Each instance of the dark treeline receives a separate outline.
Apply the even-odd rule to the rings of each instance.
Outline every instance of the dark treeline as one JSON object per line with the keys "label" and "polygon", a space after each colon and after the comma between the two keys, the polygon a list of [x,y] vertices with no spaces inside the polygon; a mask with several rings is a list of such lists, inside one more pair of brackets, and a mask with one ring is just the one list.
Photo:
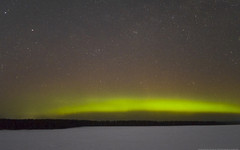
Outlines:
{"label": "dark treeline", "polygon": [[0,130],[6,129],[10,130],[29,129],[59,129],[76,127],[91,126],[174,126],[195,125],[229,125],[240,124],[240,122],[226,122],[206,121],[139,121],[135,120],[123,121],[100,121],[80,120],[74,120],[54,119],[4,119],[0,119]]}

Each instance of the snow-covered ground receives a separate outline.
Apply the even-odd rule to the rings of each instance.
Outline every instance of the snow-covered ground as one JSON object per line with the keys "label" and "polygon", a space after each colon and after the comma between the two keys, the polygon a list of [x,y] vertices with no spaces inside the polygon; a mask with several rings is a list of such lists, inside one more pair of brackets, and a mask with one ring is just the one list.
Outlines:
{"label": "snow-covered ground", "polygon": [[221,150],[225,149],[232,150],[240,150],[240,125],[231,125],[227,126],[177,126],[169,127],[165,126],[155,127],[84,127],[68,129],[48,130],[26,130],[10,131],[6,130],[0,131],[0,150],[199,150],[208,149]]}

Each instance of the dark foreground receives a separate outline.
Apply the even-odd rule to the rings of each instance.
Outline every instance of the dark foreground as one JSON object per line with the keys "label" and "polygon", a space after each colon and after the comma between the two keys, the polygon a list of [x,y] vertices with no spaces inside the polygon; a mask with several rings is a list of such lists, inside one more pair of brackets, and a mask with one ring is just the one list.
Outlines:
{"label": "dark foreground", "polygon": [[24,119],[20,120],[16,119],[0,119],[0,130],[7,129],[11,130],[28,129],[60,129],[77,127],[90,126],[176,126],[197,125],[235,125],[240,124],[240,120],[239,122],[233,121],[235,122],[229,122],[205,121],[132,121],[134,120],[126,121],[99,121],[79,120],[74,120],[54,119]]}

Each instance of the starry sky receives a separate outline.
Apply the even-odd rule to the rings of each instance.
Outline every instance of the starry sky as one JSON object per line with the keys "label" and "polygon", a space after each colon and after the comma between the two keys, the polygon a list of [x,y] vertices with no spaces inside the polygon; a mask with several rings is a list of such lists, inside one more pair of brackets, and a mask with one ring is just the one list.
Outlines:
{"label": "starry sky", "polygon": [[[223,115],[223,113],[240,114],[240,2],[236,0],[187,0],[181,1],[165,0],[52,0],[0,0],[0,118],[52,118],[103,119],[122,119],[143,119],[150,118],[154,119],[167,118],[165,112],[188,113],[193,118],[201,118],[198,113],[214,113],[214,117]],[[175,115],[175,119],[182,116]]]}

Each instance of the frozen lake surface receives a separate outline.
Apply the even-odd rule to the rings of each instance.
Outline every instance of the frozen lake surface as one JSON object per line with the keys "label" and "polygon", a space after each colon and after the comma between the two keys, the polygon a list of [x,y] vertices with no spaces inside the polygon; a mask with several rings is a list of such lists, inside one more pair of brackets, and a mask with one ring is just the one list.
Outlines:
{"label": "frozen lake surface", "polygon": [[240,125],[231,125],[227,126],[169,126],[147,127],[84,127],[68,129],[48,130],[24,130],[12,131],[4,130],[0,131],[0,149],[3,150],[190,150],[217,149],[240,150]]}

